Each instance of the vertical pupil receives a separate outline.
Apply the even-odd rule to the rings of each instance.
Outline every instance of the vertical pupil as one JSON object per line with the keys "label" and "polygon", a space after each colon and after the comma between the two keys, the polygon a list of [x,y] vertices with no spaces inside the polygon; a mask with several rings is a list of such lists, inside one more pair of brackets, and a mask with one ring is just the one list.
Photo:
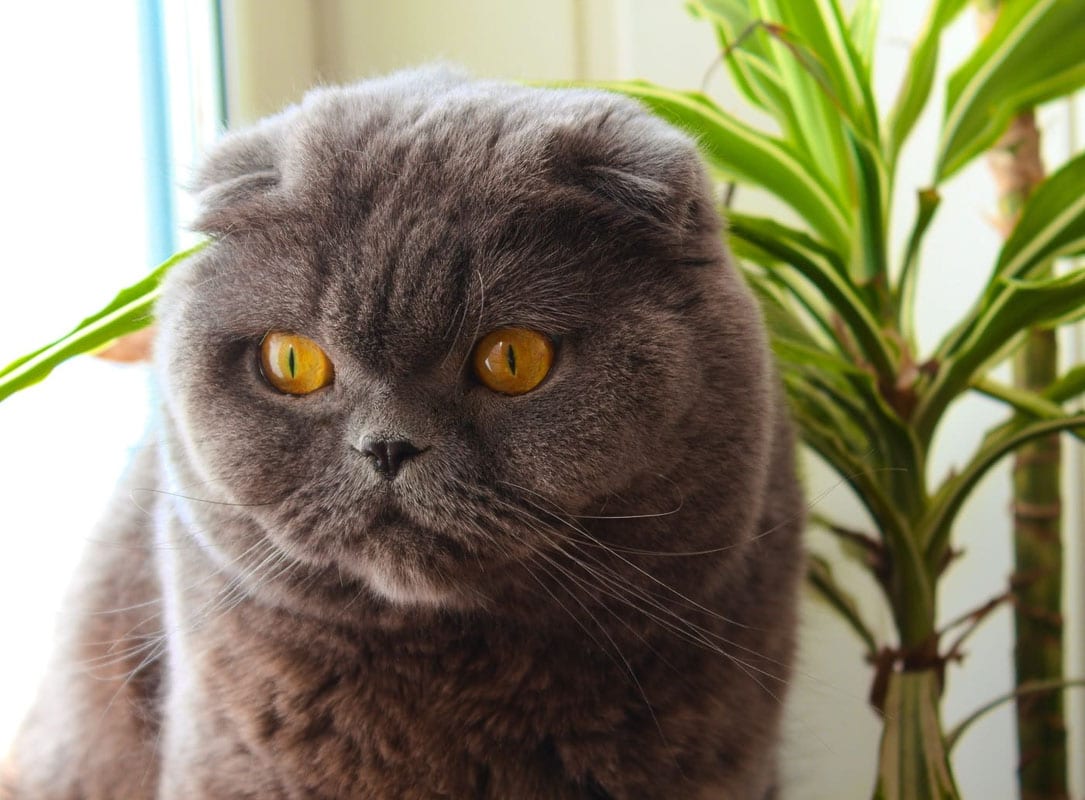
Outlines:
{"label": "vertical pupil", "polygon": [[296,361],[295,350],[292,344],[288,348],[288,352],[287,356],[289,372],[291,377],[296,377]]}
{"label": "vertical pupil", "polygon": [[510,344],[507,350],[507,361],[510,372],[514,377],[516,374],[516,361],[514,347]]}

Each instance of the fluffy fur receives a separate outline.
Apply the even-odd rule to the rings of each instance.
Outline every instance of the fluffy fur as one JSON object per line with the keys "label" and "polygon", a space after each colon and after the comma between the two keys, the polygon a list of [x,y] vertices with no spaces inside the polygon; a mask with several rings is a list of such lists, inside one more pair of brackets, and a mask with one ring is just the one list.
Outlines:
{"label": "fluffy fur", "polygon": [[[62,636],[55,664],[16,746],[16,800],[256,798],[720,798],[761,800],[772,793],[778,725],[791,664],[802,505],[793,472],[791,439],[759,314],[725,253],[707,179],[691,142],[629,101],[599,92],[515,87],[429,70],[309,94],[302,104],[224,140],[201,171],[199,228],[215,243],[171,274],[158,309],[156,429],[123,482],[80,572],[71,602],[84,612]],[[542,331],[556,341],[557,359],[544,384],[522,397],[495,394],[473,379],[469,355],[483,334],[508,324]],[[320,343],[336,366],[333,384],[304,398],[279,394],[261,376],[256,351],[266,331],[296,331]],[[358,443],[373,435],[407,439],[423,450],[391,481],[376,473]]]}

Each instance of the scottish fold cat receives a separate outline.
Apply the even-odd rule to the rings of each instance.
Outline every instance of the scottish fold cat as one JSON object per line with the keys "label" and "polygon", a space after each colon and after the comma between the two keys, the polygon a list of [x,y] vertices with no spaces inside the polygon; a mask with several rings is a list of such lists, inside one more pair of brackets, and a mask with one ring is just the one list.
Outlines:
{"label": "scottish fold cat", "polygon": [[626,99],[596,91],[526,88],[430,69],[310,93],[301,104],[222,140],[199,173],[200,229],[213,239],[208,249],[171,272],[157,311],[155,427],[124,479],[78,575],[56,658],[15,749],[9,796],[18,800],[195,800],[200,798],[763,799],[773,795],[777,738],[793,653],[802,502],[793,467],[792,438],[761,318],[725,250],[708,180],[692,141]]}

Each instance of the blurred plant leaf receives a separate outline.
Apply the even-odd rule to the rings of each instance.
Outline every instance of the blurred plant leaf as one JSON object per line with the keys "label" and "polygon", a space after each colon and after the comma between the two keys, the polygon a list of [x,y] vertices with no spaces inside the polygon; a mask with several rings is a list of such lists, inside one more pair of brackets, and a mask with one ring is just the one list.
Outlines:
{"label": "blurred plant leaf", "polygon": [[999,293],[941,364],[938,373],[921,400],[915,416],[915,425],[922,441],[928,441],[935,425],[950,402],[966,388],[976,374],[998,358],[1020,333],[1030,327],[1058,322],[1062,323],[1085,315],[1085,269],[1080,269],[1066,275],[1040,280],[1001,279],[1007,289]]}
{"label": "blurred plant leaf", "polygon": [[862,61],[863,67],[867,74],[871,74],[874,48],[881,8],[881,0],[861,0],[855,4],[848,26],[849,37]]}
{"label": "blurred plant leaf", "polygon": [[[1069,161],[1043,181],[1033,192],[1022,209],[1019,220],[1001,250],[991,283],[996,284],[996,278],[1017,278],[1027,276],[1036,268],[1057,257],[1085,253],[1085,152]],[[1081,27],[1085,31],[1085,6],[1081,7],[1082,18]]]}
{"label": "blurred plant leaf", "polygon": [[1062,403],[1075,398],[1085,392],[1085,365],[1080,365],[1073,368],[1058,379],[1045,390],[1043,396],[1048,400],[1058,403]]}
{"label": "blurred plant leaf", "polygon": [[765,251],[796,269],[817,288],[848,326],[854,336],[861,353],[879,376],[888,377],[894,375],[893,357],[876,321],[850,279],[842,262],[838,256],[806,235],[771,220],[736,213],[731,215],[730,228],[731,235]]}
{"label": "blurred plant leaf", "polygon": [[875,637],[869,626],[864,621],[854,597],[837,583],[830,563],[824,558],[814,554],[808,554],[807,580],[818,596],[834,609],[864,643],[868,656],[873,657],[877,652],[877,645]]}
{"label": "blurred plant leaf", "polygon": [[994,27],[968,59],[949,79],[943,126],[936,171],[936,182],[942,182],[977,155],[989,148],[1005,130],[1014,114],[1023,109],[1069,93],[1085,84],[1085,27],[1081,0],[1004,0]]}
{"label": "blurred plant leaf", "polygon": [[153,305],[159,294],[161,281],[169,270],[178,263],[192,256],[205,247],[208,242],[202,242],[192,248],[174,255],[137,283],[119,292],[109,304],[77,325],[71,332],[50,344],[16,360],[0,370],[0,401],[14,393],[43,379],[58,365],[73,356],[92,351],[106,345],[119,337],[147,326],[152,320]]}
{"label": "blurred plant leaf", "polygon": [[792,207],[838,252],[849,252],[850,220],[836,191],[810,167],[810,163],[783,141],[764,134],[723,111],[700,92],[681,92],[660,87],[645,81],[596,83],[601,88],[625,94],[638,99],[664,119],[691,133],[709,162],[726,176],[764,188]]}
{"label": "blurred plant leaf", "polygon": [[915,221],[906,247],[896,288],[897,321],[899,328],[906,339],[914,344],[915,291],[917,282],[918,262],[922,240],[941,202],[941,196],[934,188],[925,188],[917,191],[917,209]]}
{"label": "blurred plant leaf", "polygon": [[925,25],[914,44],[904,80],[889,118],[886,148],[890,164],[895,164],[901,148],[928,100],[936,69],[940,40],[943,30],[960,12],[968,0],[935,0],[927,17]]}
{"label": "blurred plant leaf", "polygon": [[758,37],[752,35],[758,22],[751,14],[746,4],[740,0],[692,0],[685,5],[693,17],[709,21],[714,27],[723,62],[727,67],[737,87],[751,104],[773,115],[791,142],[796,142],[797,125],[790,103],[774,65],[769,62],[767,53]]}
{"label": "blurred plant leaf", "polygon": [[1029,695],[1063,691],[1067,689],[1085,687],[1085,680],[1076,679],[1059,679],[1024,683],[1012,691],[999,696],[977,709],[962,720],[949,731],[946,736],[946,748],[950,753],[970,727],[986,715],[1003,704]]}
{"label": "blurred plant leaf", "polygon": [[997,461],[1024,443],[1036,438],[1054,433],[1085,427],[1085,413],[1053,419],[1037,419],[1030,417],[1017,417],[989,432],[975,453],[961,471],[947,480],[933,498],[930,515],[920,525],[918,534],[928,565],[938,565],[943,557],[956,516],[976,485]]}
{"label": "blurred plant leaf", "polygon": [[837,192],[849,186],[849,171],[841,118],[846,112],[843,99],[839,97],[823,64],[816,58],[798,30],[794,19],[787,18],[784,13],[799,4],[785,3],[782,7],[774,0],[760,0],[757,4],[759,15],[771,28],[756,33],[764,42],[771,61],[780,75],[782,84],[792,106],[798,129],[797,148],[811,168],[816,170]]}

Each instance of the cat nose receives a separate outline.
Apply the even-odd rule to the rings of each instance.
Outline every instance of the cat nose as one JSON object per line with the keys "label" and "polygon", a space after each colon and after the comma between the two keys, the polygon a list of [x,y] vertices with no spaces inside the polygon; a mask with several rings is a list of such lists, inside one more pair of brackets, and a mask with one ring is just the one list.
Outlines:
{"label": "cat nose", "polygon": [[362,439],[359,448],[361,453],[369,458],[374,469],[385,478],[390,480],[395,478],[403,464],[423,451],[406,440],[390,440],[367,436]]}

